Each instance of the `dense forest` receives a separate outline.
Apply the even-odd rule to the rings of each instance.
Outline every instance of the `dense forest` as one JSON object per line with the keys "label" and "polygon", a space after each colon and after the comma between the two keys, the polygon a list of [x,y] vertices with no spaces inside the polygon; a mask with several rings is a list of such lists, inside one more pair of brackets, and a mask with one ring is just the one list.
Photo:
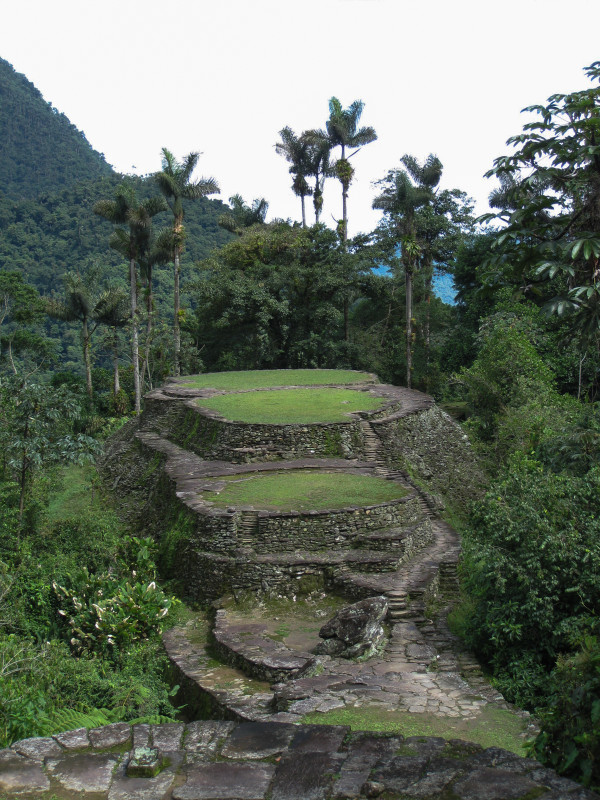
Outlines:
{"label": "dense forest", "polygon": [[[369,370],[385,381],[427,391],[465,427],[487,473],[487,489],[469,509],[446,499],[446,512],[463,537],[462,601],[451,620],[507,699],[536,714],[542,730],[530,747],[535,757],[587,785],[600,788],[600,283],[600,61],[587,68],[585,88],[531,107],[535,119],[508,141],[508,152],[491,165],[493,213],[476,220],[465,192],[439,189],[444,166],[434,153],[422,161],[406,153],[379,181],[373,206],[381,211],[381,222],[369,235],[347,236],[356,184],[352,158],[378,136],[372,127],[361,127],[362,101],[345,107],[333,96],[323,130],[280,130],[277,146],[303,221],[267,220],[267,199],[217,201],[218,178],[194,179],[198,154],[177,158],[165,147],[157,173],[146,178],[116,175],[65,117],[47,104],[31,84],[0,60],[0,186],[0,682],[0,744],[66,727],[124,719],[166,719],[173,716],[158,635],[167,618],[182,613],[167,584],[157,585],[154,543],[129,532],[96,479],[93,462],[106,437],[143,406],[143,394],[169,375],[244,369],[318,367]],[[338,182],[342,217],[334,230],[320,222],[324,181]],[[445,304],[434,293],[434,271],[453,276],[457,304]],[[100,590],[109,610],[99,624],[92,603]]]}

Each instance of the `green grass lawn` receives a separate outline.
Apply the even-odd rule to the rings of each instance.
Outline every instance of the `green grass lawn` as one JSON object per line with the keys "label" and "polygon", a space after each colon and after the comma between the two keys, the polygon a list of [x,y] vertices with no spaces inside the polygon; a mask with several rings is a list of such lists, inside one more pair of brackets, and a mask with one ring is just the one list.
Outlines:
{"label": "green grass lawn", "polygon": [[321,388],[285,389],[280,390],[216,396],[211,398],[198,399],[198,405],[215,410],[227,419],[249,423],[285,424],[300,424],[322,422],[338,422],[347,419],[348,412],[375,409],[385,401],[366,392],[347,389]]}
{"label": "green grass lawn", "polygon": [[486,705],[475,719],[443,717],[422,713],[412,713],[403,710],[391,711],[383,708],[379,705],[354,708],[342,708],[323,713],[315,712],[305,715],[302,719],[302,723],[315,724],[348,725],[354,730],[368,730],[400,734],[406,737],[415,736],[439,736],[449,739],[462,739],[480,744],[484,747],[501,747],[522,756],[526,755],[525,742],[522,736],[524,725],[523,720],[512,711]]}
{"label": "green grass lawn", "polygon": [[209,373],[191,376],[182,384],[187,387],[200,388],[208,387],[225,390],[236,390],[282,386],[308,386],[333,383],[340,384],[358,383],[370,380],[370,374],[348,370],[320,369],[297,369],[295,370],[266,370],[236,371],[216,373]]}
{"label": "green grass lawn", "polygon": [[206,498],[220,506],[251,505],[261,509],[301,510],[315,510],[327,508],[341,508],[354,505],[365,506],[390,501],[406,495],[406,490],[397,484],[380,478],[338,472],[334,473],[298,469],[286,472],[243,474],[226,477],[227,486],[219,493],[211,494]]}

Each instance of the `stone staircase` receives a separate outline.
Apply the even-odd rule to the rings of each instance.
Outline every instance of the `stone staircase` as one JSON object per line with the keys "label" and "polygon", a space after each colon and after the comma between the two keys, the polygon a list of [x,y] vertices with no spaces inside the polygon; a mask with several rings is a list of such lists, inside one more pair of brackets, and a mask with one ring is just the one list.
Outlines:
{"label": "stone staircase", "polygon": [[241,519],[238,528],[238,539],[241,546],[253,552],[259,527],[258,511],[250,511],[244,510],[241,514]]}

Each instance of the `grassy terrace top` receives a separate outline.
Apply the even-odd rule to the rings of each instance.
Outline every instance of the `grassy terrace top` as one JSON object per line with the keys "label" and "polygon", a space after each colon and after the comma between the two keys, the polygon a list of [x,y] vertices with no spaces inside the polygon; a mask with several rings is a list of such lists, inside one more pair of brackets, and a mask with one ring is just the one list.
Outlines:
{"label": "grassy terrace top", "polygon": [[227,484],[219,494],[207,493],[204,498],[219,506],[238,506],[249,505],[265,510],[300,511],[347,507],[357,505],[364,506],[387,502],[403,497],[408,492],[402,486],[384,479],[363,475],[336,472],[314,471],[299,469],[285,472],[242,474],[222,478]]}
{"label": "grassy terrace top", "polygon": [[305,388],[303,389],[285,389],[270,391],[260,391],[238,394],[222,395],[197,400],[200,406],[214,410],[227,419],[247,423],[272,424],[294,424],[339,422],[347,419],[348,412],[373,409],[382,405],[384,399],[372,395],[367,392],[349,389],[327,388]]}
{"label": "grassy terrace top", "polygon": [[209,373],[191,376],[182,383],[183,386],[194,388],[212,388],[226,390],[237,390],[283,386],[309,386],[329,384],[344,384],[361,383],[372,380],[368,373],[346,370],[322,369],[291,369],[289,370],[262,370]]}

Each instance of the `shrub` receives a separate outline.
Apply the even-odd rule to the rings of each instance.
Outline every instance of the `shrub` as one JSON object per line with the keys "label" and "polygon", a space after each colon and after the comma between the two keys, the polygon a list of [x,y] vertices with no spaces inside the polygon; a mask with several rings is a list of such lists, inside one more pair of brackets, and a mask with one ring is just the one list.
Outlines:
{"label": "shrub", "polygon": [[549,706],[541,716],[541,731],[531,747],[531,754],[542,762],[596,790],[600,790],[600,637],[600,626],[595,619],[595,634],[589,633],[582,638],[579,651],[573,656],[560,658],[553,674],[552,691]]}
{"label": "shrub", "polygon": [[512,457],[506,475],[492,485],[482,501],[475,506],[465,544],[464,584],[473,602],[467,637],[473,647],[492,667],[501,689],[512,699],[534,705],[544,689],[541,683],[553,667],[559,654],[572,652],[572,633],[584,630],[588,615],[600,613],[600,491],[600,469],[596,468],[583,478],[546,472],[540,463],[520,454]]}
{"label": "shrub", "polygon": [[53,581],[53,588],[63,607],[58,612],[68,624],[70,635],[70,643],[76,655],[86,652],[110,654],[117,660],[134,643],[161,632],[169,609],[179,601],[165,594],[156,584],[153,578],[148,580],[149,573],[153,572],[154,564],[150,559],[151,540],[132,540],[139,545],[138,558],[141,574],[134,570],[128,578],[108,573],[93,575],[84,567],[78,575],[70,578],[70,589]]}

